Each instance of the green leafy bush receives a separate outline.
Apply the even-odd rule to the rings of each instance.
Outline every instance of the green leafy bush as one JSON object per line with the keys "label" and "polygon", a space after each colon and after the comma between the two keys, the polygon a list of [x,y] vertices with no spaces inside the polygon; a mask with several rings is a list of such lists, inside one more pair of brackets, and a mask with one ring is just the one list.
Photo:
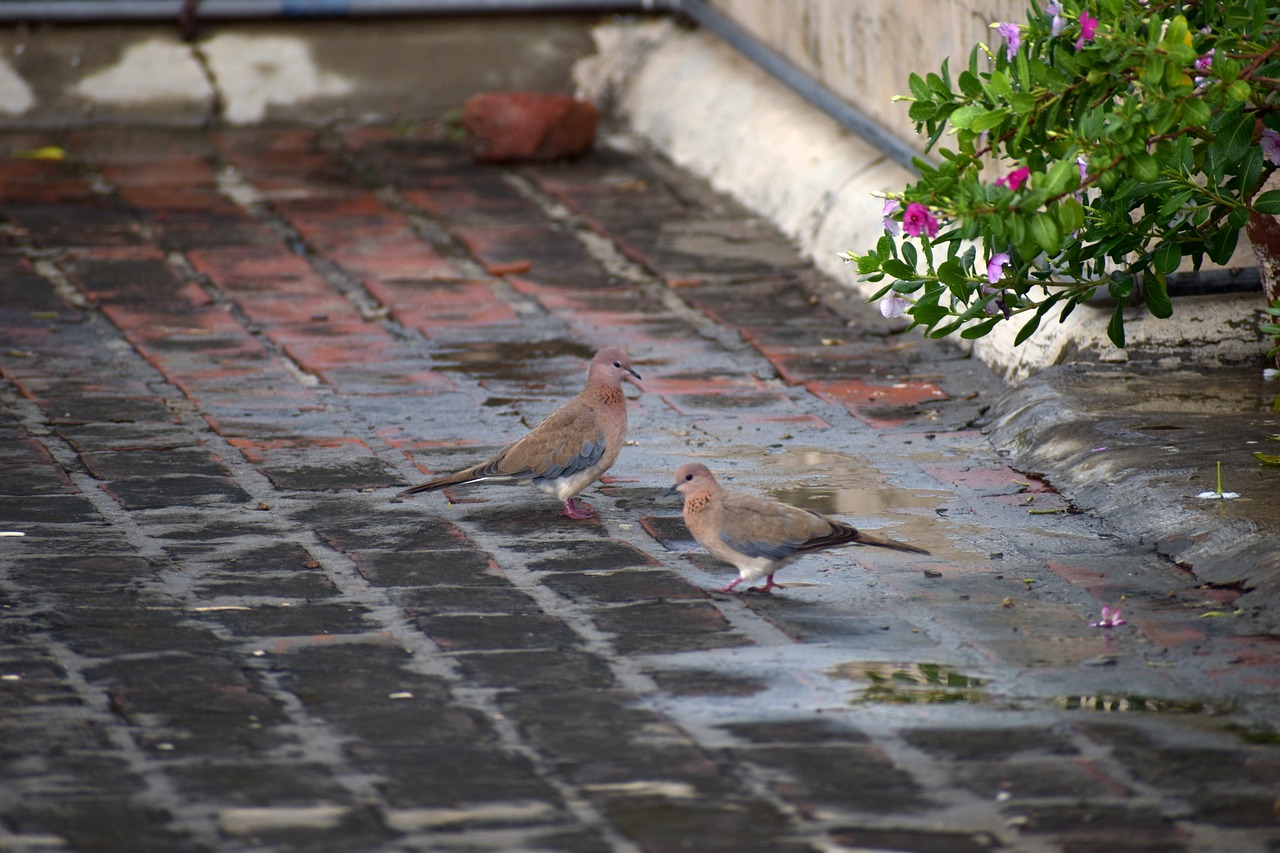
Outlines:
{"label": "green leafy bush", "polygon": [[[1042,7],[1033,3],[1024,24],[992,24],[1004,43],[994,50],[979,43],[958,75],[944,60],[938,73],[910,76],[910,116],[940,162],[935,166],[916,159],[922,177],[885,203],[885,235],[866,253],[843,253],[865,280],[887,282],[875,296],[887,316],[905,314],[934,336],[982,337],[1001,323],[1022,317],[1017,344],[1031,336],[1046,317],[1064,318],[1101,289],[1116,300],[1107,333],[1115,346],[1125,346],[1124,307],[1139,298],[1157,318],[1172,315],[1166,279],[1189,256],[1197,269],[1206,257],[1221,265],[1231,258],[1250,213],[1280,214],[1280,191],[1261,191],[1264,182],[1280,163],[1280,1],[1232,0],[1199,3],[1164,0],[1059,0]],[[993,158],[1003,166],[1004,177],[993,181],[982,172]]]}

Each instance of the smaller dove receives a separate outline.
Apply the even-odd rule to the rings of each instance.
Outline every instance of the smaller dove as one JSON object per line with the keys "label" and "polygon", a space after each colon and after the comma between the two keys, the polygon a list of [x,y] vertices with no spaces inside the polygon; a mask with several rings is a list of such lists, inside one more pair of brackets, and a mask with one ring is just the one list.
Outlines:
{"label": "smaller dove", "polygon": [[858,545],[878,546],[911,553],[930,554],[927,550],[862,531],[813,511],[791,506],[775,500],[721,487],[708,467],[699,463],[688,463],[676,470],[676,480],[666,494],[683,494],[683,517],[690,534],[712,555],[733,565],[739,572],[738,577],[718,591],[730,592],[741,582],[766,578],[766,584],[751,591],[767,592],[779,587],[773,580],[776,571],[805,554],[833,548]]}
{"label": "smaller dove", "polygon": [[624,442],[627,425],[626,400],[621,388],[623,379],[639,387],[640,377],[623,351],[613,346],[597,351],[590,365],[585,390],[553,412],[521,439],[503,448],[488,459],[472,467],[409,488],[399,493],[400,497],[457,485],[488,481],[530,481],[535,486],[563,501],[563,515],[576,520],[595,518],[597,514],[589,505],[577,503],[577,495],[601,477],[614,463]]}

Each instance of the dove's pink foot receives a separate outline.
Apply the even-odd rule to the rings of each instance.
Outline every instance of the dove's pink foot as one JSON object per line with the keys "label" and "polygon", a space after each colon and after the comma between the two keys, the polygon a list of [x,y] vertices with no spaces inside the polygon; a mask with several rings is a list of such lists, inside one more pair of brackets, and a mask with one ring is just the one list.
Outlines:
{"label": "dove's pink foot", "polygon": [[775,583],[772,574],[767,577],[765,586],[759,587],[748,588],[748,592],[765,593],[770,593],[772,589],[781,588],[781,585]]}
{"label": "dove's pink foot", "polygon": [[597,518],[597,513],[592,507],[584,503],[580,507],[577,503],[577,498],[571,498],[564,501],[562,515],[571,519],[578,520],[584,520]]}

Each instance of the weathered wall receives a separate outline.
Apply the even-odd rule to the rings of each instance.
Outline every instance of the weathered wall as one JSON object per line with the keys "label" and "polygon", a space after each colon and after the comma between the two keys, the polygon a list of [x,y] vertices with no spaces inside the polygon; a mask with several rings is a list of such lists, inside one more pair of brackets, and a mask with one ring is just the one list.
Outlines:
{"label": "weathered wall", "polygon": [[488,16],[473,17],[433,17],[402,19],[326,20],[204,24],[195,42],[184,42],[175,26],[162,24],[13,26],[0,28],[0,127],[69,126],[91,122],[201,123],[217,117],[234,124],[287,121],[434,119],[459,107],[468,95],[487,89],[535,89],[572,92],[572,63],[593,49],[589,28],[595,17],[568,15]]}
{"label": "weathered wall", "polygon": [[966,67],[971,46],[981,41],[996,49],[1003,41],[989,26],[995,21],[1024,21],[1028,7],[1025,0],[790,0],[709,0],[710,4],[908,144],[920,149],[920,142],[907,115],[907,104],[892,102],[893,96],[908,94],[907,81],[912,72],[924,74],[939,67],[943,58],[950,56],[952,68]]}

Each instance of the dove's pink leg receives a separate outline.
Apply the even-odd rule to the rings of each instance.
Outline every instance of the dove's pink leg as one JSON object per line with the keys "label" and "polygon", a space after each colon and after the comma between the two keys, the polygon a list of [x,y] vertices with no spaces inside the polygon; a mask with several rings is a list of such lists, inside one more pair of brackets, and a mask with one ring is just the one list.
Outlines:
{"label": "dove's pink leg", "polygon": [[562,515],[575,520],[583,520],[596,518],[597,514],[592,507],[583,503],[580,508],[577,504],[577,497],[564,500]]}
{"label": "dove's pink leg", "polygon": [[742,581],[742,577],[739,576],[725,586],[717,590],[719,593],[727,593],[733,591],[736,586]]}

